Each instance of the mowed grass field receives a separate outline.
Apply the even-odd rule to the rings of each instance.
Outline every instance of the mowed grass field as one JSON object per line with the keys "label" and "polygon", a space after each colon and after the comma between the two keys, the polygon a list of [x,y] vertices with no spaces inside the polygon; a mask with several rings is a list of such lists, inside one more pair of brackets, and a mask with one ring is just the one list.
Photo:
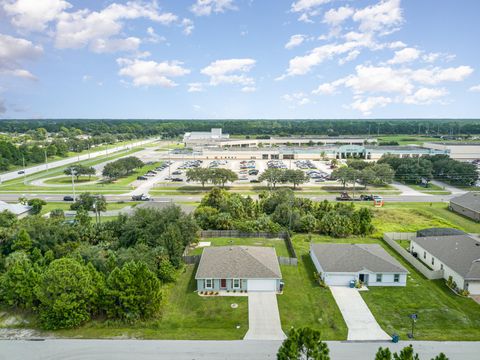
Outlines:
{"label": "mowed grass field", "polygon": [[[290,256],[289,252],[283,239],[277,239],[255,238],[205,238],[200,241],[209,242],[212,244],[209,246],[238,246],[242,245],[247,246],[253,246],[274,247],[276,251],[277,256],[288,257]],[[197,247],[190,250],[188,255],[198,255],[202,254],[204,247]]]}

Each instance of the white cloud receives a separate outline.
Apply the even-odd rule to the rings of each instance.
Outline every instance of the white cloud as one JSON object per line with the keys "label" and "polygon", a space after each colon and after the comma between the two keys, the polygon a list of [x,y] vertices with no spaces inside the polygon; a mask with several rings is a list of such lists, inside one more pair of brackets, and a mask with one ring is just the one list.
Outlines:
{"label": "white cloud", "polygon": [[390,64],[401,64],[411,62],[419,58],[421,53],[420,51],[414,48],[408,48],[408,47],[401,50],[397,51],[396,50],[394,57],[390,60],[387,62]]}
{"label": "white cloud", "polygon": [[90,48],[93,52],[98,53],[109,53],[121,51],[136,51],[141,43],[141,39],[134,37],[130,37],[123,39],[107,39],[109,40],[101,39],[96,39],[90,44]]}
{"label": "white cloud", "polygon": [[340,44],[328,44],[312,49],[307,55],[294,57],[289,62],[289,66],[285,75],[280,76],[277,80],[281,80],[288,76],[303,75],[311,71],[312,68],[333,57],[340,54],[348,53],[364,45],[356,41],[350,41]]}
{"label": "white cloud", "polygon": [[184,29],[183,28],[183,32],[185,35],[189,35],[193,32],[194,28],[194,24],[192,20],[187,18],[184,18],[182,21],[181,25]]}
{"label": "white cloud", "polygon": [[403,48],[407,47],[407,46],[404,42],[400,41],[395,41],[388,44],[388,48],[392,49]]}
{"label": "white cloud", "polygon": [[404,75],[403,73],[386,66],[372,66],[358,65],[356,68],[356,75],[350,75],[345,80],[345,86],[352,89],[356,93],[363,93],[368,92],[373,93],[377,92],[390,93],[395,93],[408,94],[412,92],[414,87],[409,77]]}
{"label": "white cloud", "polygon": [[291,6],[291,11],[294,12],[304,12],[311,11],[312,9],[324,4],[328,3],[332,0],[298,0],[294,2],[293,2]]}
{"label": "white cloud", "polygon": [[169,61],[159,62],[135,59],[120,58],[116,60],[120,68],[118,75],[131,78],[134,86],[152,86],[173,87],[178,85],[170,78],[175,77],[180,77],[189,74],[191,71],[183,67],[181,62],[177,61]]}
{"label": "white cloud", "polygon": [[469,91],[474,92],[480,92],[480,84],[478,85],[476,85],[469,88]]}
{"label": "white cloud", "polygon": [[443,88],[423,88],[419,89],[409,96],[405,97],[404,103],[409,104],[429,104],[435,100],[442,97],[446,96],[449,92]]}
{"label": "white cloud", "polygon": [[351,108],[360,111],[364,115],[370,115],[373,109],[377,107],[384,107],[393,101],[391,98],[380,96],[376,97],[368,97],[365,99],[360,98],[356,98],[352,104],[351,103]]}
{"label": "white cloud", "polygon": [[311,102],[311,101],[308,96],[308,95],[302,92],[298,92],[296,93],[290,94],[286,94],[282,96],[283,99],[288,102],[293,103],[296,105],[300,106],[305,105]]}
{"label": "white cloud", "polygon": [[209,85],[215,86],[221,84],[240,84],[246,86],[251,86],[255,83],[254,79],[246,75],[252,68],[256,62],[254,59],[244,58],[242,59],[232,59],[218,60],[213,62],[201,70],[201,73],[210,77]]}
{"label": "white cloud", "polygon": [[197,16],[208,16],[214,13],[222,13],[228,10],[235,10],[237,9],[235,5],[233,0],[196,0],[196,2],[191,6],[190,10]]}
{"label": "white cloud", "polygon": [[457,66],[459,67],[442,68],[438,67],[426,69],[411,70],[410,75],[413,80],[420,83],[433,85],[442,82],[457,82],[462,81],[472,74],[474,70],[469,66]]}
{"label": "white cloud", "polygon": [[396,30],[403,22],[402,10],[400,6],[400,0],[383,0],[377,4],[369,6],[361,10],[357,10],[353,16],[353,20],[359,23],[359,29],[363,32],[378,32],[383,35]]}
{"label": "white cloud", "polygon": [[[56,26],[55,41],[56,48],[81,48],[86,46],[90,46],[94,50],[99,47],[94,44],[99,41],[104,43],[106,48],[113,52],[115,48],[115,42],[119,47],[119,52],[125,48],[125,39],[119,39],[114,36],[120,36],[124,27],[123,20],[132,20],[141,18],[145,18],[163,25],[169,25],[179,22],[179,18],[175,15],[171,13],[163,13],[159,12],[156,3],[143,3],[130,1],[123,4],[112,3],[101,11],[91,11],[87,9],[69,13],[64,12],[58,16],[58,21]],[[113,40],[114,45],[105,44]],[[130,39],[130,48],[132,43]]]}
{"label": "white cloud", "polygon": [[288,42],[285,46],[286,49],[291,49],[300,45],[305,41],[306,37],[306,36],[301,34],[297,34],[291,36]]}
{"label": "white cloud", "polygon": [[324,83],[320,85],[319,85],[317,89],[313,90],[312,93],[316,95],[321,94],[328,95],[332,95],[336,93],[337,91],[337,86],[336,86],[332,83]]}
{"label": "white cloud", "polygon": [[354,60],[360,55],[360,51],[358,50],[354,50],[350,52],[349,52],[346,57],[343,58],[339,60],[339,64],[342,65],[346,63]]}
{"label": "white cloud", "polygon": [[20,38],[16,38],[9,35],[0,34],[0,74],[29,79],[35,79],[35,76],[31,74],[28,70],[22,69],[21,64],[23,62],[37,59],[43,52],[42,47],[34,44],[28,40]]}
{"label": "white cloud", "polygon": [[337,9],[331,9],[324,14],[324,17],[323,22],[330,25],[331,26],[337,26],[339,25],[350,17],[354,14],[354,9],[351,8],[347,6],[345,7],[341,7]]}
{"label": "white cloud", "polygon": [[256,91],[256,87],[252,86],[246,86],[242,88],[241,91],[245,93],[251,93]]}
{"label": "white cloud", "polygon": [[197,82],[193,83],[189,83],[188,85],[189,87],[187,91],[190,92],[203,92],[204,90],[204,84]]}
{"label": "white cloud", "polygon": [[48,23],[54,20],[65,10],[73,6],[68,2],[63,0],[8,0],[4,2],[3,8],[6,14],[11,17],[11,23],[16,27],[30,31],[44,31],[46,28]]}
{"label": "white cloud", "polygon": [[158,35],[153,27],[148,27],[146,32],[149,36],[146,40],[151,43],[156,43],[165,42],[166,40],[167,39],[163,36]]}
{"label": "white cloud", "polygon": [[303,14],[299,16],[298,21],[300,21],[306,23],[313,23],[313,22],[309,17],[307,13],[303,13]]}

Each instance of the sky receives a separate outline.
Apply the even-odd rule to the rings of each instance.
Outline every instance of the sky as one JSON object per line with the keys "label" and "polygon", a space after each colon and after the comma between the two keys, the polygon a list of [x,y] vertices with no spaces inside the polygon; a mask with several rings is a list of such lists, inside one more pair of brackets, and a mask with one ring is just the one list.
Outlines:
{"label": "sky", "polygon": [[480,86],[480,22],[480,0],[146,0],[142,1],[64,0],[0,0],[0,118],[121,118],[182,119],[327,119],[348,118],[356,119],[381,118],[479,118]]}

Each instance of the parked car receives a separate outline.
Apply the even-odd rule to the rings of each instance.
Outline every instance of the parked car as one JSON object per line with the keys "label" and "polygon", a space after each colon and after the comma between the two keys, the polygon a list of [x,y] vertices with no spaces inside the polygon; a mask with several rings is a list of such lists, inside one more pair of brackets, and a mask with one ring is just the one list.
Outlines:
{"label": "parked car", "polygon": [[63,199],[63,201],[74,201],[74,198],[71,196],[64,196]]}
{"label": "parked car", "polygon": [[175,182],[183,182],[183,179],[181,178],[172,178],[172,180],[170,181]]}
{"label": "parked car", "polygon": [[138,175],[137,180],[147,180],[147,177],[145,176],[139,176]]}

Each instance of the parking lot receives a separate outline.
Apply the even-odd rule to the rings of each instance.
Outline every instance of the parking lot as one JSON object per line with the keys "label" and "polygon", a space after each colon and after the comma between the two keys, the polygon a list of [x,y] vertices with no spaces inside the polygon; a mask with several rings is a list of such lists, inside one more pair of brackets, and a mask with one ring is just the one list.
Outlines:
{"label": "parking lot", "polygon": [[261,184],[259,177],[265,170],[271,168],[301,170],[305,172],[310,179],[307,184],[310,186],[321,186],[325,181],[330,181],[330,177],[332,170],[327,162],[315,160],[220,160],[181,160],[167,161],[153,172],[143,175],[140,180],[149,180],[154,177],[158,186],[162,185],[167,186],[172,184],[181,185],[188,185],[195,186],[200,184],[187,181],[186,173],[190,169],[199,167],[213,169],[222,168],[234,171],[238,176],[238,180],[234,182],[234,186],[249,186],[253,184]]}

